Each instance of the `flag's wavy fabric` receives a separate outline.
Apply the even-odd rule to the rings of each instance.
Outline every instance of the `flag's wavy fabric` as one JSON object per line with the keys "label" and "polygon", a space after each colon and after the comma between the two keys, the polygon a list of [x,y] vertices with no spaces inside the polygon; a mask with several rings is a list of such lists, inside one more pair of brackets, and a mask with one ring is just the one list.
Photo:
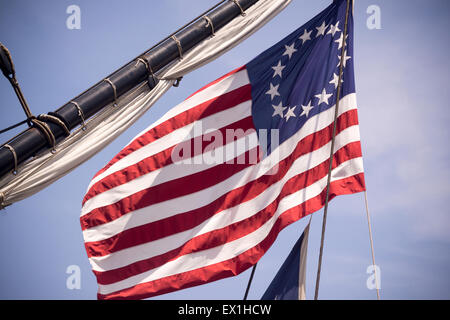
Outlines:
{"label": "flag's wavy fabric", "polygon": [[145,82],[118,98],[118,108],[112,104],[104,108],[97,114],[86,121],[86,126],[75,130],[66,138],[56,146],[54,152],[47,150],[42,152],[20,165],[16,175],[10,174],[3,176],[0,180],[0,208],[24,199],[38,192],[64,176],[95,155],[108,145],[138,120],[167,90],[171,88],[176,79],[190,72],[215,59],[244,40],[264,25],[287,6],[291,0],[259,0],[258,2],[246,10],[246,15],[237,17],[219,30],[215,32],[214,36],[205,40],[198,45],[184,54],[182,60],[176,61],[157,75],[162,78],[154,89],[150,90]]}
{"label": "flag's wavy fabric", "polygon": [[291,250],[288,256],[284,262],[261,298],[261,300],[306,300],[306,271],[307,261],[306,263],[307,254],[308,240],[310,224],[311,220],[310,220],[304,231]]}
{"label": "flag's wavy fabric", "polygon": [[[344,37],[345,0],[336,1],[310,21],[245,65],[208,84],[171,110],[134,139],[94,176],[84,197],[80,220],[88,256],[99,285],[98,297],[102,299],[145,298],[239,274],[257,262],[269,248],[284,227],[324,206],[336,101],[338,68]],[[353,64],[353,24],[350,16],[345,51],[343,76],[331,176],[330,198],[365,190],[356,101]]]}

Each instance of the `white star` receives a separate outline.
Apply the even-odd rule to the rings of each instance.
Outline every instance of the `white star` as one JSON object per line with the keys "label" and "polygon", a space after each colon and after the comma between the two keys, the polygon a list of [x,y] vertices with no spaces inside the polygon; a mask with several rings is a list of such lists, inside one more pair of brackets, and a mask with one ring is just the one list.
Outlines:
{"label": "white star", "polygon": [[283,118],[283,114],[284,110],[288,107],[284,107],[283,108],[282,103],[281,101],[278,106],[274,105],[271,106],[274,108],[274,112],[272,116],[272,117],[276,117],[274,116],[278,115]]}
{"label": "white star", "polygon": [[309,116],[309,112],[310,112],[312,108],[313,110],[313,106],[311,106],[311,101],[309,101],[309,103],[305,106],[302,105],[301,108],[302,106],[303,111],[300,115],[300,117],[304,115],[307,117]]}
{"label": "white star", "polygon": [[[335,43],[336,41],[339,45],[338,49],[341,49],[343,45],[343,34],[342,32],[339,39],[334,41]],[[348,36],[348,34],[346,37],[347,40]]]}
{"label": "white star", "polygon": [[272,101],[275,96],[279,96],[280,95],[278,91],[279,84],[275,86],[272,85],[272,83],[270,83],[270,89],[265,93],[268,94],[271,96],[271,99]]}
{"label": "white star", "polygon": [[302,40],[302,46],[306,41],[311,40],[311,36],[310,36],[312,32],[312,30],[308,32],[307,31],[305,28],[303,35],[298,38]]}
{"label": "white star", "polygon": [[316,36],[317,37],[321,35],[325,35],[325,30],[326,30],[328,26],[326,24],[325,26],[325,21],[323,21],[321,26],[320,27],[316,27],[317,31],[318,29]]}
{"label": "white star", "polygon": [[288,110],[285,115],[286,121],[287,122],[290,118],[291,117],[296,117],[295,113],[294,115],[294,111],[296,107],[296,106],[293,107],[288,109]]}
{"label": "white star", "polygon": [[[343,66],[345,69],[346,65],[346,61],[352,58],[350,57],[352,56],[347,56],[347,50],[344,51]],[[339,60],[338,67],[340,64],[341,58],[342,57],[338,55]]]}
{"label": "white star", "polygon": [[336,32],[340,32],[341,31],[338,27],[340,21],[336,21],[338,22],[334,25],[331,24],[330,27],[329,32],[328,30],[327,34],[332,34],[333,38]]}
{"label": "white star", "polygon": [[275,76],[279,75],[281,79],[282,75],[282,70],[286,67],[282,65],[281,64],[281,60],[279,61],[277,66],[272,66],[272,68],[275,72],[274,71],[273,77],[277,77]]}
{"label": "white star", "polygon": [[293,43],[289,46],[285,45],[285,49],[286,49],[284,53],[283,52],[283,56],[286,55],[288,55],[290,60],[292,54],[296,51],[298,50],[294,48],[295,42]]}
{"label": "white star", "polygon": [[[338,85],[339,78],[337,74],[335,72],[333,75],[333,79],[328,83],[333,84],[335,85],[335,89],[337,89]],[[343,82],[342,78],[341,80],[341,84]]]}
{"label": "white star", "polygon": [[315,97],[319,98],[319,102],[318,105],[319,105],[324,102],[324,103],[329,104],[328,99],[333,95],[331,94],[327,94],[326,90],[324,89],[326,88],[324,88],[321,94],[315,95]]}

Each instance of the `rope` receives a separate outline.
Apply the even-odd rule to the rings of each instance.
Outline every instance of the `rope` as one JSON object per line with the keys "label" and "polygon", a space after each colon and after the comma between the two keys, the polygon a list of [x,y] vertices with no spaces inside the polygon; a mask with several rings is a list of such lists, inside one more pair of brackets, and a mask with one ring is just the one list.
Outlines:
{"label": "rope", "polygon": [[175,42],[177,46],[179,54],[179,58],[181,59],[183,58],[182,47],[180,41],[175,37],[177,36],[173,35],[171,37]]}
{"label": "rope", "polygon": [[148,62],[147,60],[142,57],[140,57],[135,60],[137,60],[136,65],[136,67],[139,62],[140,62],[144,64],[148,72],[148,73],[153,75],[153,72],[151,66]]}
{"label": "rope", "polygon": [[[136,65],[140,62],[144,64],[147,70],[147,71],[149,78],[148,85],[149,83],[150,88],[151,88],[155,87],[158,82],[158,78],[155,76],[150,63],[142,56],[135,59],[137,60]],[[150,82],[150,78],[151,76],[153,82],[151,85]]]}
{"label": "rope", "polygon": [[374,268],[374,272],[375,280],[376,284],[377,300],[380,300],[380,294],[378,284],[378,279],[376,269],[374,250],[373,240],[372,233],[370,216],[368,203],[367,196],[367,191],[364,191],[365,202],[366,212],[368,223],[370,241],[371,249],[372,261]]}
{"label": "rope", "polygon": [[[204,15],[207,14],[215,9],[221,5],[225,2],[230,0],[221,0],[221,1],[212,7],[202,13],[182,26],[172,33],[161,40],[150,48],[145,51],[138,56],[139,57],[143,56],[167,40],[171,38],[171,36],[183,30],[187,27],[192,24],[199,19]],[[84,94],[89,91],[92,87],[85,90],[76,97],[73,99],[76,99]],[[56,112],[61,110],[60,109],[64,107],[65,106],[63,106],[56,110]],[[93,86],[95,86],[101,83],[103,81],[100,81]],[[114,74],[110,74],[108,77],[112,76]],[[135,60],[139,58],[136,58],[132,60]]]}
{"label": "rope", "polygon": [[113,82],[108,78],[106,78],[102,80],[106,82],[112,87],[114,95],[114,106],[118,107],[117,98],[117,89]]}
{"label": "rope", "polygon": [[326,197],[324,211],[322,227],[321,239],[319,259],[318,265],[318,269],[316,279],[316,283],[314,300],[318,299],[319,288],[321,269],[323,252],[324,240],[328,208],[331,177],[334,150],[338,113],[343,71],[344,55],[346,43],[345,38],[347,34],[348,25],[349,9],[350,0],[347,0],[345,23],[343,34],[344,39],[341,54],[340,62],[338,83],[337,92],[337,98],[334,119],[331,148],[330,152],[329,163],[329,167],[327,181]]}
{"label": "rope", "polygon": [[53,133],[48,125],[44,122],[34,117],[33,116],[30,120],[33,125],[42,133],[43,133],[49,145],[52,149],[52,151],[55,151],[56,139]]}
{"label": "rope", "polygon": [[0,134],[2,134],[19,126],[28,122],[30,120],[26,119],[22,121],[8,127],[4,129],[0,130]]}
{"label": "rope", "polygon": [[85,123],[85,119],[83,111],[77,102],[76,102],[72,100],[72,101],[69,102],[71,103],[77,108],[79,117],[81,118],[82,124],[82,130],[84,131],[86,130]]}
{"label": "rope", "polygon": [[[45,137],[50,146],[55,150],[56,139],[53,133],[48,125],[44,122],[35,117],[32,113],[29,107],[23,94],[19,84],[15,76],[15,71],[14,66],[9,50],[1,44],[2,51],[6,54],[10,64],[9,70],[2,70],[4,74],[8,79],[14,90],[25,113],[27,118],[26,121],[30,127],[33,126],[39,130]],[[5,144],[4,146],[9,146],[14,155],[16,163],[18,158],[16,157],[15,152],[9,145]],[[5,131],[9,130],[19,125],[20,124],[15,125],[5,129]],[[16,164],[16,170],[17,168],[17,163]]]}
{"label": "rope", "polygon": [[241,16],[246,16],[246,14],[243,9],[239,2],[236,0],[229,0],[231,1],[239,8],[241,12]]}
{"label": "rope", "polygon": [[65,133],[66,136],[70,135],[70,131],[62,120],[55,116],[48,114],[42,114],[38,116],[38,119],[41,120],[51,122],[56,124],[62,128]]}
{"label": "rope", "polygon": [[212,21],[208,16],[204,15],[203,17],[207,22],[206,27],[211,26],[211,36],[214,36],[215,35],[214,26]]}
{"label": "rope", "polygon": [[[13,156],[14,160],[14,171],[12,172],[15,176],[17,174],[18,164],[18,160],[17,155],[13,147],[8,144],[5,144],[2,146],[8,148],[11,152]],[[3,204],[3,200],[5,199],[1,199]]]}
{"label": "rope", "polygon": [[31,127],[31,118],[33,118],[33,114],[31,112],[23,94],[20,87],[18,82],[14,75],[10,78],[9,76],[8,79],[12,86],[21,105],[24,111],[28,121],[28,123]]}

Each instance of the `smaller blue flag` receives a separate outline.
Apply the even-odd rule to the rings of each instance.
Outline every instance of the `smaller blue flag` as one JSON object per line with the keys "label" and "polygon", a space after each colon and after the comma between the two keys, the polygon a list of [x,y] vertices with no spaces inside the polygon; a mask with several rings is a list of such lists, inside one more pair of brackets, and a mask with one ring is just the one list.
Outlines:
{"label": "smaller blue flag", "polygon": [[305,286],[306,268],[306,261],[308,240],[309,228],[310,224],[308,223],[303,233],[292,249],[289,255],[274,278],[261,299],[264,300],[305,300],[306,298]]}

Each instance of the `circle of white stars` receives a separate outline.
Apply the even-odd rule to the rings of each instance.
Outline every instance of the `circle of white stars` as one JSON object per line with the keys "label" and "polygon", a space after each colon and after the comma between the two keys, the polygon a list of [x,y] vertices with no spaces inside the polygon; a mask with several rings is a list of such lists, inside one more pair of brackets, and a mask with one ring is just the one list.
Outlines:
{"label": "circle of white stars", "polygon": [[[333,92],[328,93],[324,87],[322,91],[312,96],[311,100],[305,105],[300,105],[299,109],[297,105],[291,106],[288,105],[284,106],[281,101],[277,104],[272,104],[273,112],[272,117],[280,117],[287,122],[292,118],[309,117],[310,111],[322,104],[329,105],[329,99],[333,96]],[[307,42],[319,37],[325,37],[330,35],[338,46],[338,49],[341,53],[344,40],[344,35],[339,25],[341,21],[337,21],[334,25],[332,24],[327,25],[324,20],[320,25],[310,30],[304,29],[303,34],[298,38],[302,42],[298,46],[303,46]],[[283,70],[291,58],[299,50],[295,47],[296,43],[295,41],[289,45],[285,45],[285,50],[282,55],[282,58],[287,55],[288,60],[286,64],[282,65],[282,59],[280,59],[276,65],[272,66],[273,74],[271,82],[269,84],[269,89],[265,94],[270,96],[271,103],[277,97],[281,97],[279,90],[280,83],[276,84],[277,80],[281,81],[283,77]],[[335,90],[338,88],[339,76],[334,72],[332,78],[328,83],[334,85]],[[348,60],[352,58],[347,55],[347,50],[344,50],[343,67],[345,68]],[[338,61],[341,61],[341,55],[338,55]],[[348,38],[348,34],[345,38],[345,42]],[[340,83],[343,83],[342,78]]]}

